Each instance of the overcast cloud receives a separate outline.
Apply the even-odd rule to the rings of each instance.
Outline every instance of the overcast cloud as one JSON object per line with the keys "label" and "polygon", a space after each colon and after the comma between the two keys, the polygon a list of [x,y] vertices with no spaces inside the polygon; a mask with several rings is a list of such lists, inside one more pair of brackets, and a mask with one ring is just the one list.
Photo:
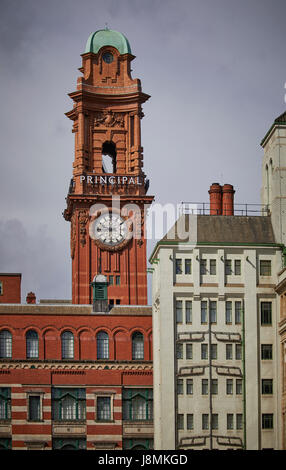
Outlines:
{"label": "overcast cloud", "polygon": [[211,182],[232,183],[236,189],[235,200],[239,203],[260,203],[262,149],[260,142],[276,117],[285,110],[284,95],[286,91],[285,32],[286,4],[284,0],[142,0],[48,0],[1,0],[0,35],[1,92],[0,227],[0,272],[22,272],[22,298],[31,290],[40,298],[67,298],[71,297],[70,280],[69,224],[62,217],[72,169],[74,145],[71,122],[64,114],[72,108],[72,102],[68,96],[75,88],[85,44],[90,33],[105,27],[123,32],[129,40],[134,59],[132,77],[141,79],[144,92],[152,96],[144,106],[145,117],[142,121],[142,136],[145,172],[150,179],[149,193],[155,195],[157,202],[208,201],[208,190]]}

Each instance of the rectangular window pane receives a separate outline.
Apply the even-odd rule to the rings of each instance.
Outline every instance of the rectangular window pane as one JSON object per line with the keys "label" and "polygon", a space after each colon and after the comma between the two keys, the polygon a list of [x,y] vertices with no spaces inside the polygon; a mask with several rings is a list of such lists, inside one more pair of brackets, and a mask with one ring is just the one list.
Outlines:
{"label": "rectangular window pane", "polygon": [[186,301],[185,305],[186,311],[186,323],[192,323],[192,301]]}
{"label": "rectangular window pane", "polygon": [[233,429],[233,414],[227,414],[227,429],[229,430]]}
{"label": "rectangular window pane", "polygon": [[0,295],[3,295],[3,283],[4,282],[0,281]]}
{"label": "rectangular window pane", "polygon": [[236,393],[237,395],[241,395],[242,393],[242,379],[236,379]]}
{"label": "rectangular window pane", "polygon": [[273,414],[262,414],[262,429],[273,429]]}
{"label": "rectangular window pane", "polygon": [[109,285],[113,285],[114,283],[114,277],[115,276],[111,275],[109,277]]}
{"label": "rectangular window pane", "polygon": [[203,414],[202,417],[202,429],[204,430],[208,430],[209,428],[209,415],[207,414]]}
{"label": "rectangular window pane", "polygon": [[241,414],[236,414],[236,428],[237,430],[241,430],[243,427],[243,415]]}
{"label": "rectangular window pane", "polygon": [[241,260],[235,260],[235,275],[241,275]]}
{"label": "rectangular window pane", "polygon": [[193,379],[187,379],[187,394],[192,395],[193,393]]}
{"label": "rectangular window pane", "polygon": [[225,274],[227,275],[231,275],[232,271],[231,267],[232,261],[230,260],[225,260]]}
{"label": "rectangular window pane", "polygon": [[201,301],[201,323],[207,323],[207,301]]}
{"label": "rectangular window pane", "polygon": [[176,322],[178,323],[182,323],[183,319],[183,302],[179,300],[176,300],[176,306],[175,304],[176,312]]}
{"label": "rectangular window pane", "polygon": [[40,396],[29,396],[29,420],[34,421],[40,421],[41,418],[40,413]]}
{"label": "rectangular window pane", "polygon": [[217,359],[217,344],[211,344],[211,358],[213,359]]}
{"label": "rectangular window pane", "polygon": [[217,321],[217,302],[215,301],[210,301],[210,319],[211,323],[216,323]]}
{"label": "rectangular window pane", "polygon": [[176,258],[175,263],[176,274],[182,274],[182,261],[181,259],[177,259]]}
{"label": "rectangular window pane", "polygon": [[111,420],[111,398],[109,397],[97,397],[97,420]]}
{"label": "rectangular window pane", "polygon": [[201,259],[200,262],[200,273],[201,275],[205,275],[207,272],[207,260],[203,259]]}
{"label": "rectangular window pane", "polygon": [[272,360],[272,344],[262,344],[261,347],[261,359],[266,360]]}
{"label": "rectangular window pane", "polygon": [[178,430],[183,430],[184,428],[184,415],[182,414],[178,414],[177,416]]}
{"label": "rectangular window pane", "polygon": [[193,349],[192,344],[188,344],[187,342],[186,347],[186,359],[192,359],[193,357]]}
{"label": "rectangular window pane", "polygon": [[242,306],[241,301],[236,301],[235,304],[235,322],[236,324],[240,324],[241,322],[241,310]]}
{"label": "rectangular window pane", "polygon": [[270,302],[261,302],[260,309],[261,307],[261,325],[271,325],[272,323],[272,303]]}
{"label": "rectangular window pane", "polygon": [[226,358],[227,360],[231,360],[233,356],[232,353],[232,344],[226,344]]}
{"label": "rectangular window pane", "polygon": [[262,379],[262,394],[268,394],[266,395],[273,394],[273,380],[271,379]]}
{"label": "rectangular window pane", "polygon": [[177,392],[179,395],[183,394],[183,379],[178,379],[177,382]]}
{"label": "rectangular window pane", "polygon": [[185,259],[185,274],[191,274],[192,270],[191,268],[192,264],[191,263],[191,259]]}
{"label": "rectangular window pane", "polygon": [[0,390],[0,419],[4,420],[9,419],[11,419],[11,389],[7,387],[1,387]]}
{"label": "rectangular window pane", "polygon": [[226,324],[231,324],[232,322],[232,303],[231,301],[227,301],[226,304],[226,309],[225,314],[226,320]]}
{"label": "rectangular window pane", "polygon": [[208,344],[203,343],[202,345],[201,343],[201,359],[208,359]]}
{"label": "rectangular window pane", "polygon": [[217,430],[218,428],[218,414],[212,414],[212,429]]}
{"label": "rectangular window pane", "polygon": [[260,275],[263,276],[271,276],[271,260],[260,260]]}
{"label": "rectangular window pane", "polygon": [[116,275],[116,285],[120,285],[121,284],[121,280],[120,275]]}
{"label": "rectangular window pane", "polygon": [[216,260],[214,259],[210,259],[210,275],[216,275]]}
{"label": "rectangular window pane", "polygon": [[187,429],[189,430],[193,430],[194,425],[193,414],[187,414]]}
{"label": "rectangular window pane", "polygon": [[177,343],[177,347],[176,350],[177,354],[176,355],[177,359],[183,359],[183,344],[181,343]]}
{"label": "rectangular window pane", "polygon": [[211,386],[212,394],[218,394],[218,380],[216,379],[212,379]]}
{"label": "rectangular window pane", "polygon": [[208,394],[208,379],[202,379],[202,395],[204,395]]}
{"label": "rectangular window pane", "polygon": [[236,360],[241,360],[242,358],[242,348],[241,344],[236,344],[235,347],[235,356]]}
{"label": "rectangular window pane", "polygon": [[226,393],[229,395],[233,394],[233,379],[227,379],[226,384]]}

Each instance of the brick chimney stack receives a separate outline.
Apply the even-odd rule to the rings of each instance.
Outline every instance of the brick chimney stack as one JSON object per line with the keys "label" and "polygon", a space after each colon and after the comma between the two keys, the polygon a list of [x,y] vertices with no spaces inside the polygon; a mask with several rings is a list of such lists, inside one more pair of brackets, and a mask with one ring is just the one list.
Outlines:
{"label": "brick chimney stack", "polygon": [[35,304],[36,302],[36,297],[34,293],[33,292],[29,292],[26,297],[26,300],[27,304]]}
{"label": "brick chimney stack", "polygon": [[233,216],[234,214],[234,194],[235,192],[232,185],[228,184],[225,184],[222,189],[222,214],[224,215],[228,215]]}
{"label": "brick chimney stack", "polygon": [[232,185],[228,184],[224,184],[222,187],[219,183],[213,183],[210,187],[209,191],[210,203],[210,215],[234,215],[234,194],[235,192]]}
{"label": "brick chimney stack", "polygon": [[210,187],[209,191],[210,199],[210,215],[222,215],[222,188],[220,184],[218,183],[213,183]]}

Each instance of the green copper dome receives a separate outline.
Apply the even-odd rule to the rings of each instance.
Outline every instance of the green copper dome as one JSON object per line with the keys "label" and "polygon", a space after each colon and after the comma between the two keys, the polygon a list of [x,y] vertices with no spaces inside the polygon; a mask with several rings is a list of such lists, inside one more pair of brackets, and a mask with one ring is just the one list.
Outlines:
{"label": "green copper dome", "polygon": [[130,45],[126,37],[121,33],[113,30],[107,29],[102,29],[104,30],[99,30],[91,34],[88,39],[86,44],[85,53],[91,52],[96,53],[104,46],[112,46],[116,48],[122,55],[127,53],[131,54],[131,50]]}

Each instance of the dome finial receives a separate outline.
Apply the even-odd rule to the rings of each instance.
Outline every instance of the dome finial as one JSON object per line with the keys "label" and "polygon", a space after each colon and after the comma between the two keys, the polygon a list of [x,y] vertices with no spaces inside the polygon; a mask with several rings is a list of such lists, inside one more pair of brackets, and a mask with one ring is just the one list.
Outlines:
{"label": "dome finial", "polygon": [[108,24],[109,23],[105,22],[105,30],[109,30]]}

